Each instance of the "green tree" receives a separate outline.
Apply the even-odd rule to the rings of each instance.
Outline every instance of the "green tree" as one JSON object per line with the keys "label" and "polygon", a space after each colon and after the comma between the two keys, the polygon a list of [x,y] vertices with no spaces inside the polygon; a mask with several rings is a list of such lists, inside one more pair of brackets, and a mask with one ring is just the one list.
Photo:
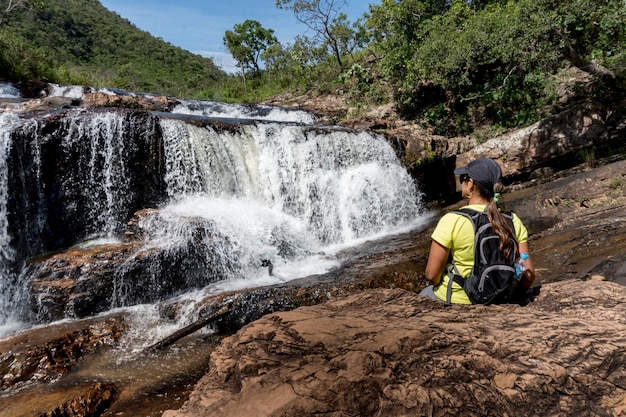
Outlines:
{"label": "green tree", "polygon": [[66,84],[86,84],[106,87],[131,88],[150,93],[188,97],[214,97],[226,74],[216,68],[211,59],[205,58],[167,43],[137,28],[128,21],[104,8],[98,0],[44,0],[44,7],[18,7],[6,14],[0,30],[0,77],[14,79],[41,79]]}
{"label": "green tree", "polygon": [[259,66],[261,55],[266,49],[273,45],[278,44],[277,38],[273,35],[274,31],[271,29],[264,29],[259,22],[255,20],[247,20],[241,24],[236,24],[232,31],[226,31],[223,40],[225,45],[239,65],[243,75],[250,70],[258,73],[261,70]]}
{"label": "green tree", "polygon": [[370,12],[365,26],[370,29],[373,40],[372,46],[383,53],[382,62],[383,74],[395,81],[400,81],[408,77],[414,78],[408,70],[408,66],[416,50],[423,41],[424,32],[423,25],[434,17],[444,13],[449,9],[450,1],[442,0],[419,1],[413,0],[398,1],[394,0],[383,0],[380,5],[370,6]]}
{"label": "green tree", "polygon": [[558,71],[569,66],[575,66],[591,75],[610,88],[623,88],[626,41],[626,22],[623,0],[576,0],[462,1],[406,1],[384,0],[380,6],[372,7],[368,25],[372,28],[376,45],[385,54],[381,62],[382,73],[394,83],[400,108],[407,114],[421,115],[443,128],[442,133],[456,134],[465,133],[473,126],[488,121],[505,126],[514,126],[534,121],[552,110],[551,80]]}
{"label": "green tree", "polygon": [[347,4],[347,0],[276,0],[276,6],[281,9],[292,10],[297,20],[304,24],[315,32],[316,36],[330,49],[336,60],[340,68],[344,67],[342,56],[351,52],[355,45],[352,41],[355,37],[355,30],[350,26],[344,13],[340,13],[340,10]]}
{"label": "green tree", "polygon": [[540,72],[553,73],[567,63],[599,78],[613,80],[623,77],[624,50],[626,46],[626,16],[622,0],[579,0],[560,2],[549,0],[522,0],[513,2],[493,2],[481,10],[472,10],[469,6],[453,8],[444,15],[436,16],[427,23],[423,41],[415,51],[411,61],[413,69],[424,79],[430,80],[468,99],[467,95],[484,95],[505,87],[507,83],[524,83],[530,74]]}

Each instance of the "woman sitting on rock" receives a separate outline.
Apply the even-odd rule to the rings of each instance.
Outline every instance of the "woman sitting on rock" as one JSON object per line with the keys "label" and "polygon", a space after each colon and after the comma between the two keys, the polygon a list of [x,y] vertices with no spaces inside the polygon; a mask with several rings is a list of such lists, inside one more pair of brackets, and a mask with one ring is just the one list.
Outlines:
{"label": "woman sitting on rock", "polygon": [[[420,293],[435,299],[454,304],[473,304],[462,285],[471,272],[474,265],[474,241],[475,235],[473,222],[470,218],[457,212],[451,212],[444,215],[438,223],[432,235],[432,242],[424,277],[432,284],[428,286]],[[529,254],[527,229],[517,215],[512,214],[513,231],[510,226],[511,222],[499,210],[498,201],[504,188],[501,182],[502,173],[499,164],[490,158],[479,158],[454,171],[455,175],[460,175],[460,180],[463,198],[469,198],[468,205],[461,209],[469,209],[478,212],[486,212],[494,231],[499,236],[499,249],[507,259],[515,259],[522,253]],[[525,262],[526,269],[520,279],[523,289],[529,288],[535,277],[530,256]],[[456,278],[451,278],[456,274]]]}

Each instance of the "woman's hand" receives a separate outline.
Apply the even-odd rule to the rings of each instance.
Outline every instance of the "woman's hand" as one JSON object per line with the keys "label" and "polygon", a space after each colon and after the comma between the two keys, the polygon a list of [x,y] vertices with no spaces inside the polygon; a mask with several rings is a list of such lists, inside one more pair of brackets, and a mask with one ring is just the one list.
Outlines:
{"label": "woman's hand", "polygon": [[523,287],[527,289],[531,286],[535,279],[535,274],[533,270],[531,269],[526,269],[522,274],[520,280],[522,284]]}

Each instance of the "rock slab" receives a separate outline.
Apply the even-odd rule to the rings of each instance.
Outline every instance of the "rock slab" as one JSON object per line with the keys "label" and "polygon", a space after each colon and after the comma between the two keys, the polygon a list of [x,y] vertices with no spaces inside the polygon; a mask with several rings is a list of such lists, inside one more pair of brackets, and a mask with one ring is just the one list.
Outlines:
{"label": "rock slab", "polygon": [[447,306],[402,289],[376,289],[314,306],[268,315],[250,324],[226,340],[212,353],[210,372],[202,379],[181,410],[168,410],[163,417],[220,416],[388,416],[622,416],[626,415],[626,288],[615,283],[595,280],[569,280],[543,286],[541,295],[529,306]]}

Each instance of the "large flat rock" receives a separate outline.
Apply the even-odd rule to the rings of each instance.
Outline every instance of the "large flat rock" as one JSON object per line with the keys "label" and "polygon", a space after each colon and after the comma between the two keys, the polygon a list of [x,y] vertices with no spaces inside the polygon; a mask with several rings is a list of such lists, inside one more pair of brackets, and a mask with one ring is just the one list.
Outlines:
{"label": "large flat rock", "polygon": [[181,410],[165,412],[164,417],[200,416],[354,416],[442,416],[446,415],[483,416],[563,416],[567,415],[610,416],[626,415],[626,288],[614,283],[592,279],[564,281],[545,285],[539,298],[528,306],[447,306],[405,290],[395,289],[372,290],[315,306],[268,315],[250,324],[222,343],[212,354],[210,371],[200,382]]}

